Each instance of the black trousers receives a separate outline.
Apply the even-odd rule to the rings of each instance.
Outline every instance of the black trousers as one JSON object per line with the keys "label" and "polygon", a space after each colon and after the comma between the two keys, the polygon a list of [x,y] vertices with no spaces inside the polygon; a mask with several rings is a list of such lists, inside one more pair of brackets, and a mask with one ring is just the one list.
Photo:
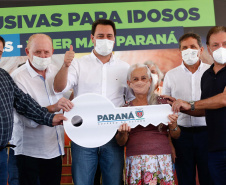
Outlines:
{"label": "black trousers", "polygon": [[181,134],[179,138],[180,139],[172,139],[176,152],[177,157],[175,161],[175,164],[178,182],[179,185],[196,185],[196,167],[197,165],[198,175],[200,185],[213,185],[213,183],[211,179],[208,167],[208,137],[207,128],[203,127],[189,128],[185,128],[180,126],[181,130]]}
{"label": "black trousers", "polygon": [[38,179],[39,177],[40,185],[60,185],[62,168],[62,161],[61,156],[51,159],[45,159],[37,158],[21,155],[17,155],[17,162],[19,174],[19,179],[20,185],[37,185]]}

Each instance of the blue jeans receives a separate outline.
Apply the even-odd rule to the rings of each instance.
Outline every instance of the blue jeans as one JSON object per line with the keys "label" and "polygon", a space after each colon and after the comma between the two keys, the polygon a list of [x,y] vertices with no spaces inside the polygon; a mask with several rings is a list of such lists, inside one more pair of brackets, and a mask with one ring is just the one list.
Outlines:
{"label": "blue jeans", "polygon": [[181,134],[179,138],[180,139],[172,139],[176,152],[177,157],[175,161],[175,166],[179,185],[196,185],[196,167],[197,165],[198,175],[200,185],[211,185],[213,184],[211,180],[210,175],[208,168],[208,137],[207,130],[203,131],[194,132],[181,129]]}
{"label": "blue jeans", "polygon": [[222,185],[226,183],[226,150],[223,151],[209,152],[208,157],[208,162],[210,173],[214,183],[214,185]]}
{"label": "blue jeans", "polygon": [[11,185],[19,185],[19,174],[16,160],[16,156],[14,154],[14,150],[10,148],[9,151],[8,167],[8,184]]}
{"label": "blue jeans", "polygon": [[4,149],[0,151],[0,185],[7,185],[7,181],[8,175],[7,170],[8,172],[7,167],[7,161],[8,157],[7,153],[7,149]]}
{"label": "blue jeans", "polygon": [[72,174],[73,180],[75,185],[93,185],[98,162],[99,162],[100,167],[102,175],[102,185],[121,185],[123,176],[124,154],[124,147],[120,147],[117,143],[114,137],[111,141],[104,145],[100,147],[96,148],[85,148],[78,145],[72,142],[71,146],[72,154]]}

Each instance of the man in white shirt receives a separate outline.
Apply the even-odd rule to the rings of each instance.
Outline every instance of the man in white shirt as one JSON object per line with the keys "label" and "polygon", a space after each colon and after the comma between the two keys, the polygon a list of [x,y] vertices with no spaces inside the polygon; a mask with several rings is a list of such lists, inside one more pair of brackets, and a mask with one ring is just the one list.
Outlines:
{"label": "man in white shirt", "polygon": [[[94,49],[91,54],[78,59],[74,59],[73,47],[65,54],[64,63],[55,78],[54,83],[54,88],[56,92],[64,92],[69,89],[73,88],[76,96],[86,93],[95,93],[103,95],[113,102],[116,107],[122,106],[125,102],[124,97],[128,98],[128,91],[126,81],[126,77],[129,64],[115,58],[112,53],[116,32],[115,25],[112,21],[102,19],[94,22],[92,26],[92,31],[91,38],[94,45]],[[89,185],[93,184],[98,161],[100,165],[102,176],[102,181],[103,185],[120,185],[122,180],[124,155],[124,148],[119,146],[114,137],[109,143],[97,148],[84,148],[72,142],[72,174],[75,185]]]}
{"label": "man in white shirt", "polygon": [[[38,177],[41,185],[60,185],[62,164],[61,156],[64,155],[64,133],[63,126],[48,127],[43,125],[39,125],[33,121],[15,113],[16,115],[13,132],[13,142],[16,146],[15,151],[19,173],[19,180],[21,185],[36,185]],[[51,57],[54,51],[51,38],[44,34],[34,34],[29,39],[25,50],[28,57],[28,59],[25,64],[14,71],[12,75],[13,79],[20,89],[27,93],[41,105],[47,107],[50,112],[59,112],[61,109],[67,111],[71,109],[73,105],[70,101],[64,98],[60,95],[55,95],[52,88],[54,77],[58,70],[51,62]]]}
{"label": "man in white shirt", "polygon": [[[181,129],[181,134],[180,138],[176,140],[172,139],[176,152],[175,166],[179,185],[196,185],[196,166],[197,166],[200,185],[205,185],[212,184],[209,173],[208,168],[208,143],[207,128],[205,120],[205,117],[194,117],[183,113],[179,113],[178,124]],[[163,88],[163,94],[171,96],[177,99],[182,99],[186,101],[189,101],[191,105],[194,104],[194,101],[200,100],[201,94],[200,82],[203,74],[209,67],[209,65],[204,63],[199,59],[204,49],[202,45],[200,36],[194,33],[187,33],[182,36],[179,40],[179,48],[181,52],[183,61],[181,65],[167,72],[164,79]]]}

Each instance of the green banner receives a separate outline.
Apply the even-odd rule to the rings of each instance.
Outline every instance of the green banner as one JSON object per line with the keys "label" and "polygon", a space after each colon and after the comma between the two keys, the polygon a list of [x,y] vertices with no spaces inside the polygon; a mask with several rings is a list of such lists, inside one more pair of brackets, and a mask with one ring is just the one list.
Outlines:
{"label": "green banner", "polygon": [[50,32],[75,31],[81,31],[90,30],[92,22],[99,18],[105,18],[113,20],[116,24],[117,29],[140,28],[171,27],[176,27],[180,26],[187,27],[215,26],[215,20],[213,0],[193,0],[185,1],[181,1],[157,1],[114,3],[86,4],[59,5],[49,6],[36,6],[30,7],[8,8],[0,8],[0,33],[3,34],[29,33]]}

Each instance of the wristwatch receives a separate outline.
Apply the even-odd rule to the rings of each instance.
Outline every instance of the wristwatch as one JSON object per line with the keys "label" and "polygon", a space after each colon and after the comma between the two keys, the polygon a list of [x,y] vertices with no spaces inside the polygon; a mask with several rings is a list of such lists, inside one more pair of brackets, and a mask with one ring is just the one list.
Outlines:
{"label": "wristwatch", "polygon": [[178,125],[173,129],[169,129],[172,131],[177,131],[178,127]]}
{"label": "wristwatch", "polygon": [[194,111],[195,109],[195,105],[194,104],[195,102],[194,101],[190,101],[189,103],[191,106],[191,111]]}

